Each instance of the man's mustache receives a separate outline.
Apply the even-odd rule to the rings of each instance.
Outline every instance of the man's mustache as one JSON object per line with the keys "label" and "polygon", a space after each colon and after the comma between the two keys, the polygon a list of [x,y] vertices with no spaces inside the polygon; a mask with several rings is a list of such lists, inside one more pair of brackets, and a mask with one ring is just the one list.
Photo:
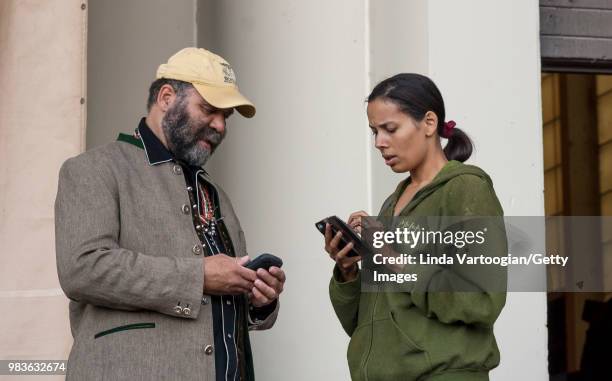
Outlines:
{"label": "man's mustache", "polygon": [[205,140],[210,143],[211,146],[214,147],[220,144],[224,137],[224,135],[220,133],[216,130],[208,126],[206,126],[201,132],[196,135],[196,139],[199,140]]}

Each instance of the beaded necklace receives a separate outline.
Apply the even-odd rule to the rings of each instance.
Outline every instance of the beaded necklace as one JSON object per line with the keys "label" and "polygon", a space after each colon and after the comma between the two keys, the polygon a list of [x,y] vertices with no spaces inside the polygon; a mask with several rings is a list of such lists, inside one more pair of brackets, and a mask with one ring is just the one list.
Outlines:
{"label": "beaded necklace", "polygon": [[200,211],[199,219],[204,226],[204,232],[210,235],[214,236],[216,233],[216,222],[213,203],[212,198],[206,187],[202,184],[198,182],[198,189],[200,193],[201,197],[203,201],[203,210]]}

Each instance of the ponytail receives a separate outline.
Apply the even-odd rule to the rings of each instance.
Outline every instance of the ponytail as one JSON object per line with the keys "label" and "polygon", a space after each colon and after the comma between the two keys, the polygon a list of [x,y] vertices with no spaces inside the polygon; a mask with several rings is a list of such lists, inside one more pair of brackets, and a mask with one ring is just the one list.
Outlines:
{"label": "ponytail", "polygon": [[444,153],[448,160],[454,160],[464,162],[471,156],[473,149],[473,143],[467,134],[462,130],[458,128],[452,128],[447,136],[440,136],[445,137],[449,140],[448,141],[444,149]]}

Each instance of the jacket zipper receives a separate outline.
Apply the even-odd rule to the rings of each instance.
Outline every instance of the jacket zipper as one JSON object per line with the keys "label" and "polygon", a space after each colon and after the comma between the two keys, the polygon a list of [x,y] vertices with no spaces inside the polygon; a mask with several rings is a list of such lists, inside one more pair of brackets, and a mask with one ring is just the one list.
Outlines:
{"label": "jacket zipper", "polygon": [[367,370],[369,360],[371,353],[373,344],[374,332],[374,316],[375,312],[381,287],[379,284],[375,293],[375,298],[371,313],[370,322],[370,331],[371,329],[370,338],[370,342],[367,353],[364,360],[362,364],[362,368],[363,376],[364,381],[368,381],[368,368]]}

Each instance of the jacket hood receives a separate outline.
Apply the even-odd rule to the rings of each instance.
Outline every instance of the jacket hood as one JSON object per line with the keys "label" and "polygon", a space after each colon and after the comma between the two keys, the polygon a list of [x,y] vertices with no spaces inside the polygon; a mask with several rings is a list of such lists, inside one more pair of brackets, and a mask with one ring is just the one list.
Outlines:
{"label": "jacket hood", "polygon": [[[493,184],[491,178],[480,168],[476,166],[464,164],[456,160],[452,160],[447,162],[431,182],[418,191],[408,205],[404,209],[404,211],[410,211],[431,194],[454,178],[463,175],[470,175],[477,176],[483,179],[493,188]],[[406,187],[411,181],[410,176],[408,178],[399,183],[394,193],[387,201],[383,207],[387,206],[389,202],[396,202]]]}

